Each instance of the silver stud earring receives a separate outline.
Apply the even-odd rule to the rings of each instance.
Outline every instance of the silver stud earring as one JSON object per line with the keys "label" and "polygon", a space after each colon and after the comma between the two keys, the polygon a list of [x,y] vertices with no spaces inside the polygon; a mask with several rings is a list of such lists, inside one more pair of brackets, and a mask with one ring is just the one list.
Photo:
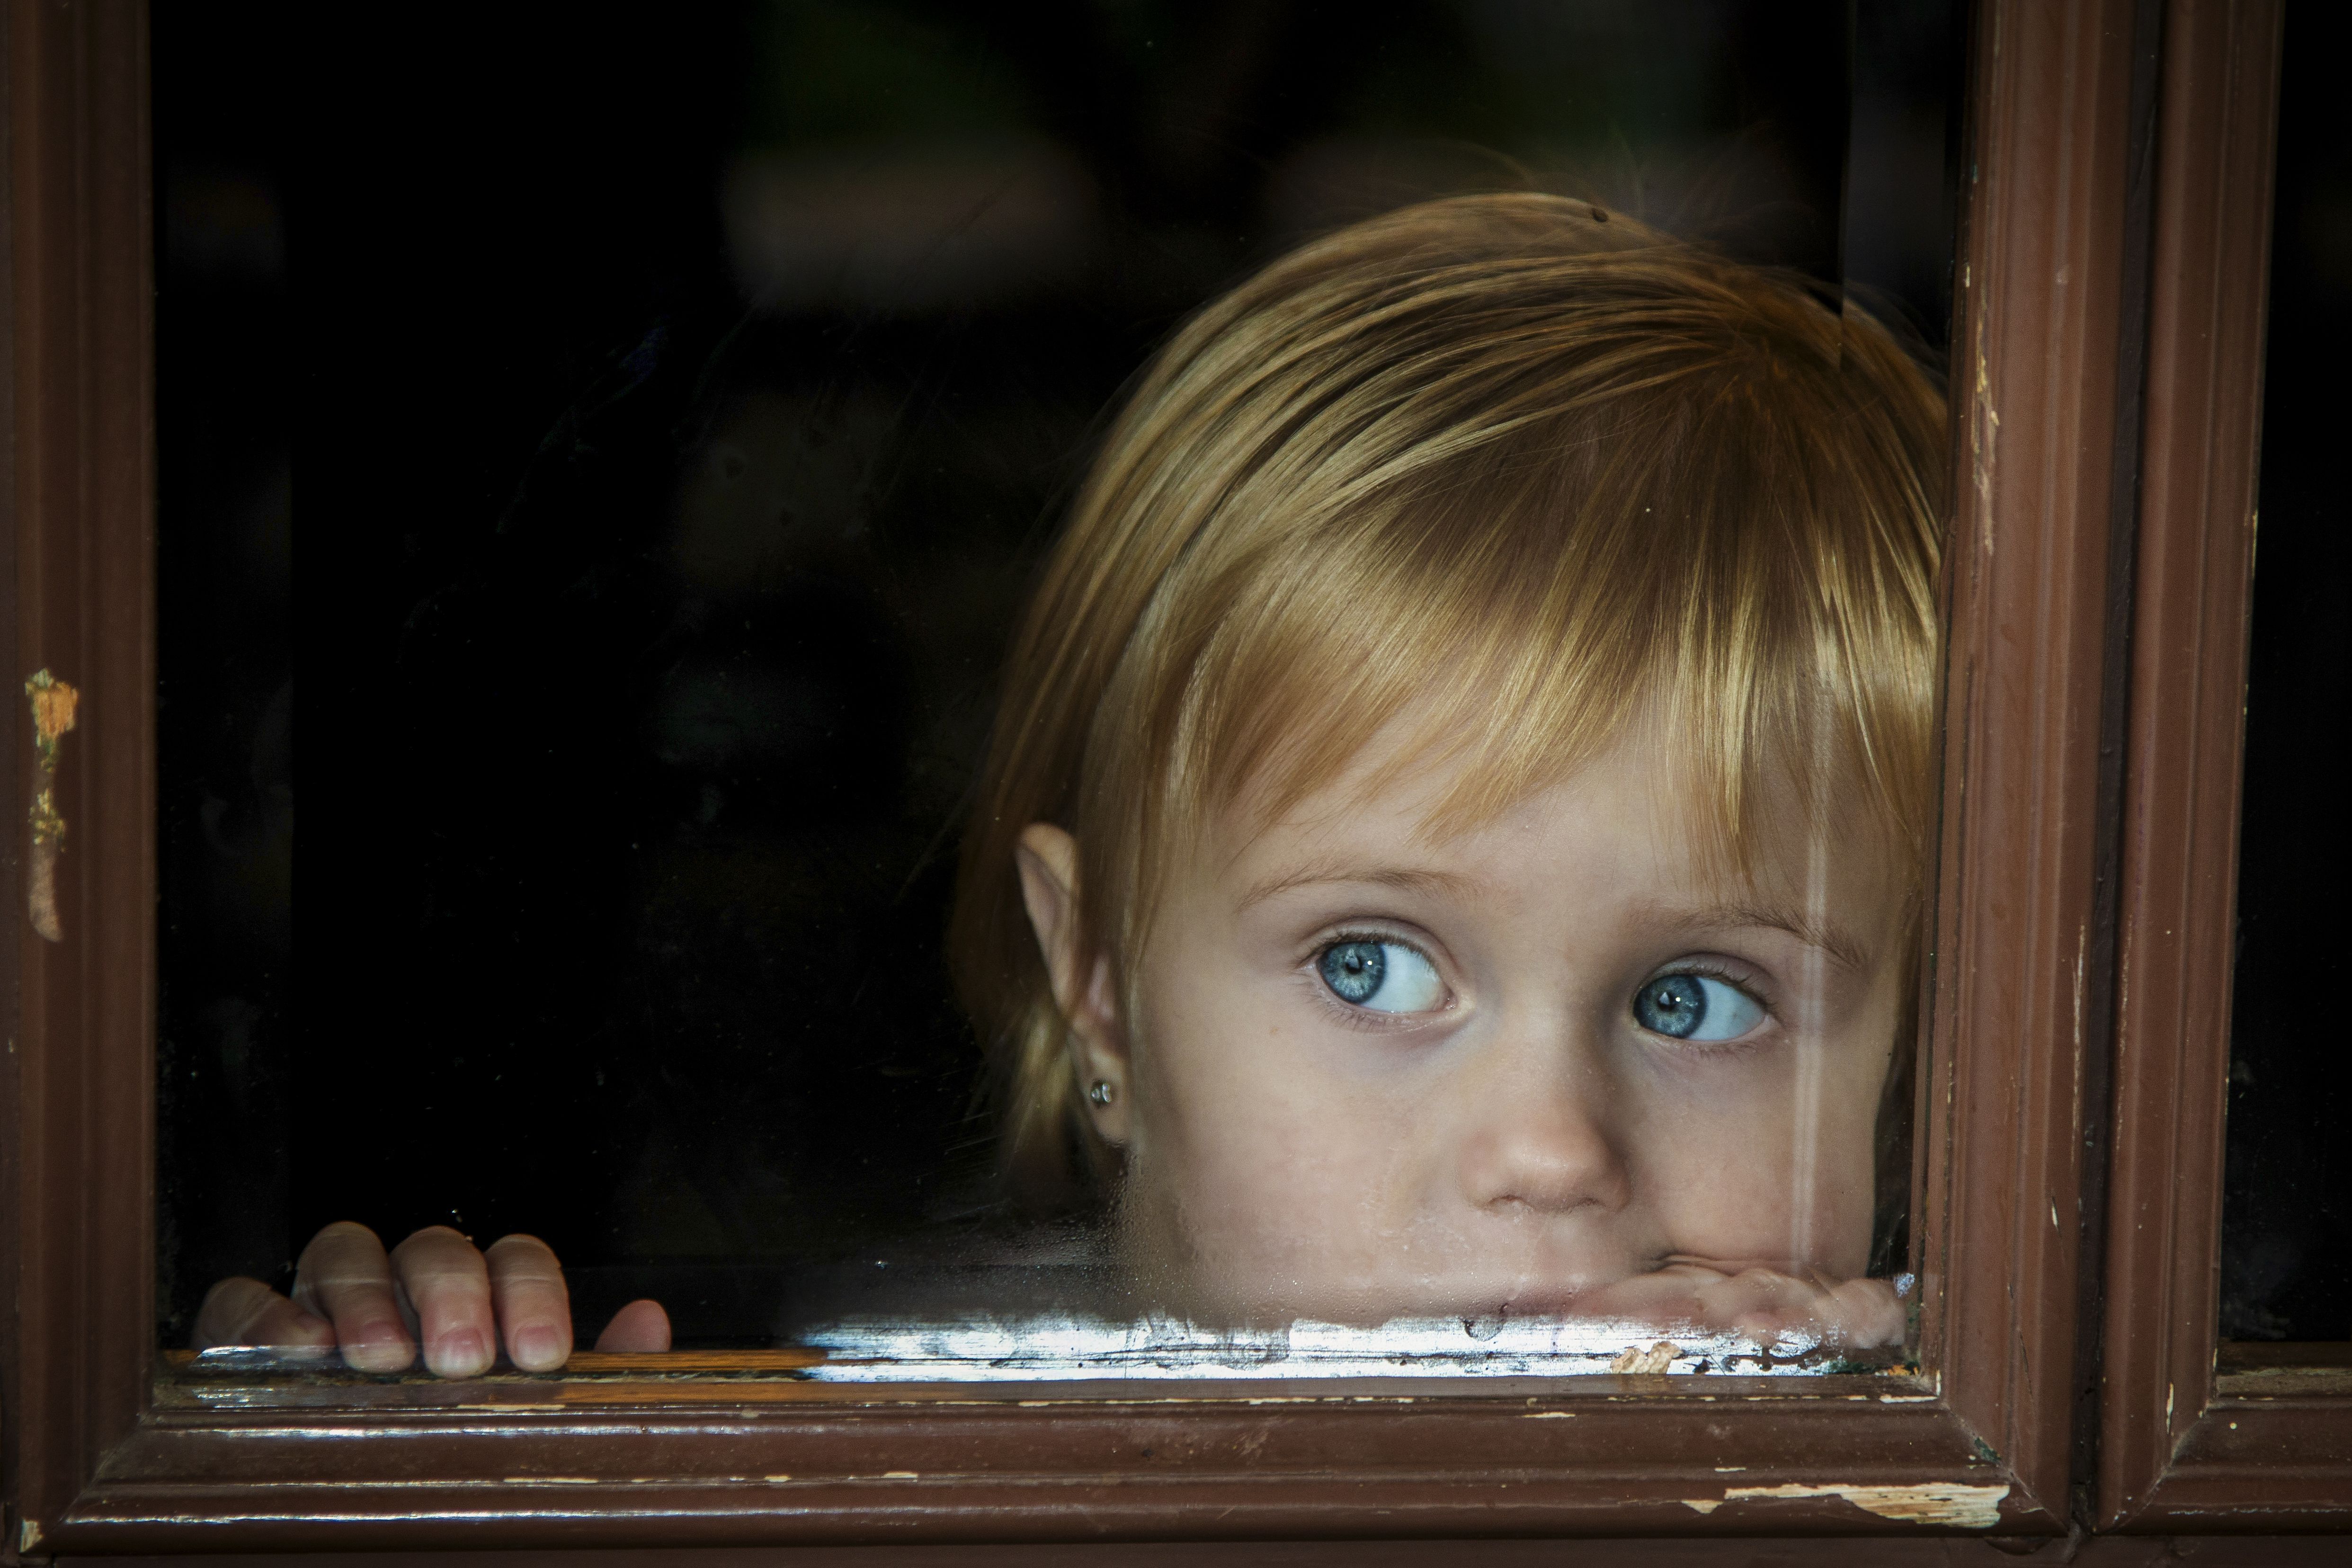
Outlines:
{"label": "silver stud earring", "polygon": [[1087,1097],[1092,1103],[1098,1107],[1108,1107],[1116,1098],[1116,1090],[1111,1082],[1106,1079],[1097,1079],[1090,1087]]}

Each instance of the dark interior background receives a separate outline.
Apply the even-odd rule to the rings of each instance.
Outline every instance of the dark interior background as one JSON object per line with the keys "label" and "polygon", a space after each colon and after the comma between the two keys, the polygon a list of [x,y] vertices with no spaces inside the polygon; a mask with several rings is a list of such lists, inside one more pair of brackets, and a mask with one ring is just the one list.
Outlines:
{"label": "dark interior background", "polygon": [[950,996],[940,946],[959,812],[987,726],[1001,647],[1108,404],[1181,315],[1300,237],[1422,196],[1477,188],[1561,189],[1863,291],[1939,349],[1948,309],[1955,30],[1950,0],[1175,1],[736,0],[612,12],[513,5],[352,23],[316,9],[155,7],[163,664],[162,1334],[178,1342],[207,1283],[235,1271],[285,1280],[304,1238],[330,1219],[543,1235],[572,1267],[584,1314],[647,1288],[668,1299],[685,1342],[759,1343],[797,1268],[902,1253],[999,1223],[971,1037]]}
{"label": "dark interior background", "polygon": [[2352,977],[2341,935],[2344,890],[2352,869],[2352,821],[2343,764],[2325,761],[2352,731],[2352,699],[2340,667],[2352,553],[2340,454],[2351,403],[2343,378],[2352,357],[2352,128],[2342,112],[2335,68],[2346,26],[2331,6],[2292,0],[2286,10],[2246,741],[2234,1012],[2224,1208],[2221,1333],[2234,1339],[2352,1340],[2352,1080],[2343,1069],[2341,1026],[2321,1003]]}

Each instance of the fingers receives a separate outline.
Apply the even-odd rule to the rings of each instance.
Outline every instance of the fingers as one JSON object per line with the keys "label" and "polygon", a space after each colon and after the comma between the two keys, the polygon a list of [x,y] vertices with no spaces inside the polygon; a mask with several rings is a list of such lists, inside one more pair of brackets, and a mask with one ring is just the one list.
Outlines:
{"label": "fingers", "polygon": [[1716,1329],[1735,1331],[1766,1344],[1813,1328],[1826,1293],[1811,1282],[1769,1268],[1756,1267],[1701,1286],[1696,1293],[1701,1320]]}
{"label": "fingers", "polygon": [[1803,1266],[1713,1261],[1675,1255],[1661,1268],[1612,1283],[1579,1299],[1579,1312],[1633,1321],[1665,1332],[1684,1328],[1709,1333],[1733,1333],[1766,1345],[1790,1340],[1850,1349],[1872,1349],[1901,1345],[1907,1328],[1906,1309],[1891,1280],[1864,1279],[1839,1281]]}
{"label": "fingers", "polygon": [[1678,1261],[1586,1290],[1575,1300],[1575,1314],[1667,1332],[1705,1329],[1706,1318],[1699,1297],[1702,1287],[1728,1278],[1713,1268]]}
{"label": "fingers", "polygon": [[366,1372],[395,1372],[408,1367],[416,1353],[394,1292],[392,1267],[377,1236],[366,1227],[351,1222],[336,1222],[317,1234],[299,1259],[294,1303],[332,1321],[334,1338],[348,1366]]}
{"label": "fingers", "polygon": [[[403,1371],[414,1362],[421,1344],[426,1370],[442,1378],[477,1376],[493,1365],[502,1339],[514,1366],[529,1373],[558,1370],[571,1358],[572,1331],[566,1282],[554,1253],[536,1237],[504,1237],[483,1254],[462,1234],[444,1226],[419,1230],[388,1255],[372,1229],[342,1221],[321,1230],[302,1254],[291,1301],[253,1279],[226,1279],[215,1287],[199,1312],[195,1338],[199,1349],[225,1344],[341,1345],[345,1362],[357,1370],[380,1373]],[[666,1352],[671,1344],[671,1325],[659,1303],[639,1300],[620,1310],[599,1341],[599,1348],[634,1353]]]}
{"label": "fingers", "polygon": [[626,1304],[615,1315],[598,1338],[595,1347],[598,1352],[632,1353],[667,1352],[672,1346],[672,1330],[664,1307],[650,1300],[640,1300]]}
{"label": "fingers", "polygon": [[1863,1350],[1903,1345],[1908,1326],[1906,1307],[1892,1280],[1867,1278],[1848,1280],[1831,1288],[1832,1332],[1839,1342]]}
{"label": "fingers", "polygon": [[250,1346],[274,1348],[331,1346],[337,1342],[334,1329],[329,1321],[300,1308],[257,1279],[239,1277],[221,1280],[209,1290],[199,1310],[192,1337],[193,1348],[203,1350],[224,1346]]}
{"label": "fingers", "polygon": [[518,1369],[531,1372],[553,1371],[564,1364],[572,1349],[572,1327],[566,1284],[554,1252],[538,1238],[520,1234],[501,1237],[485,1254],[490,1296],[509,1357]]}
{"label": "fingers", "polygon": [[446,1226],[431,1226],[413,1234],[395,1249],[391,1259],[400,1284],[415,1313],[425,1368],[438,1377],[475,1376],[489,1368],[497,1352],[497,1323],[488,1265],[482,1254],[461,1234]]}
{"label": "fingers", "polygon": [[1906,1311],[1890,1280],[1864,1279],[1837,1281],[1812,1269],[1801,1278],[1768,1268],[1752,1268],[1699,1291],[1704,1318],[1714,1326],[1742,1333],[1761,1342],[1797,1337],[1848,1349],[1870,1349],[1901,1345],[1907,1327]]}

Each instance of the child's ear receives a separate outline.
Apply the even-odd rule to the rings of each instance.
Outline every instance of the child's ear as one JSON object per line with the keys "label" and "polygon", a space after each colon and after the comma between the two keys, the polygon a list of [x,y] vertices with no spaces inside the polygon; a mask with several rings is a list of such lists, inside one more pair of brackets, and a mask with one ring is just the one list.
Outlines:
{"label": "child's ear", "polygon": [[1077,846],[1070,833],[1050,823],[1033,823],[1024,830],[1014,848],[1025,908],[1047,969],[1055,999],[1072,1032],[1080,1077],[1089,1091],[1088,1110],[1099,1133],[1116,1143],[1127,1137],[1129,1100],[1128,1065],[1107,958],[1098,957],[1080,974]]}

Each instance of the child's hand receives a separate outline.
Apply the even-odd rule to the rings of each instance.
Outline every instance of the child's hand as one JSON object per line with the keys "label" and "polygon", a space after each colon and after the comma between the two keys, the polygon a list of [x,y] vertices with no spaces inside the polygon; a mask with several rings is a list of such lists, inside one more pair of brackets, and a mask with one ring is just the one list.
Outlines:
{"label": "child's hand", "polygon": [[1603,1288],[1579,1300],[1577,1311],[1712,1333],[1736,1333],[1762,1344],[1795,1339],[1856,1350],[1901,1345],[1906,1330],[1906,1309],[1891,1280],[1864,1278],[1838,1281],[1809,1267],[1673,1257],[1661,1268]]}
{"label": "child's hand", "polygon": [[[495,1359],[500,1338],[514,1366],[531,1373],[559,1369],[572,1352],[572,1330],[567,1287],[553,1252],[536,1237],[510,1234],[482,1251],[454,1229],[436,1226],[416,1232],[388,1255],[374,1232],[353,1222],[338,1222],[320,1231],[301,1255],[290,1300],[251,1278],[225,1279],[209,1290],[197,1317],[193,1343],[200,1350],[226,1345],[341,1348],[345,1363],[361,1371],[394,1373],[411,1365],[421,1340],[425,1367],[438,1377],[465,1377],[483,1373]],[[661,1305],[641,1299],[621,1309],[596,1342],[600,1352],[667,1352],[672,1333]]]}

